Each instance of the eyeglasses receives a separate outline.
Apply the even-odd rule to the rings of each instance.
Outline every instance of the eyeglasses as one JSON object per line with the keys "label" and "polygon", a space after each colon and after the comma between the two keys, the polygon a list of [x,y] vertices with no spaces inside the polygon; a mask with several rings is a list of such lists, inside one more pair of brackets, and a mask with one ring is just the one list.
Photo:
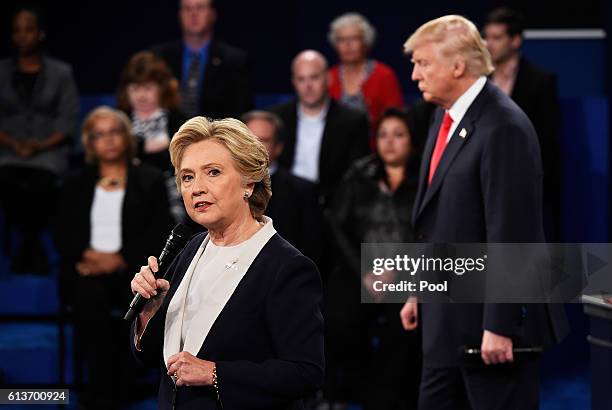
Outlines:
{"label": "eyeglasses", "polygon": [[106,137],[116,137],[123,136],[123,130],[119,128],[115,128],[105,131],[100,131],[92,132],[92,136],[94,140],[98,140],[102,139]]}

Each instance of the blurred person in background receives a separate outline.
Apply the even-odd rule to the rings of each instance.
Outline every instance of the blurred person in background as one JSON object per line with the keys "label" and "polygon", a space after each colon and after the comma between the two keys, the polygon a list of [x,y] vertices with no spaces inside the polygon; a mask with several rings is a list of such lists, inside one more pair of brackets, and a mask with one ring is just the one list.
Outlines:
{"label": "blurred person in background", "polygon": [[377,128],[380,117],[384,110],[390,107],[402,107],[404,103],[401,88],[396,75],[391,67],[369,57],[376,39],[376,30],[364,16],[358,13],[352,12],[341,15],[332,21],[328,35],[328,39],[338,54],[339,63],[330,69],[329,91],[332,98],[345,104],[368,114],[373,134]]}
{"label": "blurred person in background", "polygon": [[[397,313],[397,304],[361,304],[361,287],[373,288],[362,282],[360,263],[360,247],[362,243],[394,243],[415,242],[410,218],[417,188],[418,156],[412,138],[414,122],[409,113],[393,107],[382,113],[376,135],[376,152],[355,162],[345,176],[336,193],[328,216],[339,255],[336,268],[331,275],[328,283],[326,300],[327,348],[327,399],[331,401],[357,401],[365,409],[416,409],[420,374],[420,333],[405,333]],[[377,375],[371,378],[363,378],[364,374]],[[338,382],[341,377],[345,383]]]}
{"label": "blurred person in background", "polygon": [[246,52],[217,39],[213,33],[218,14],[215,0],[180,0],[179,19],[182,32],[182,40],[170,42],[152,47],[152,51],[164,59],[180,83],[182,111],[189,117],[201,115],[213,118],[237,117],[252,108],[252,96]]}
{"label": "blurred person in background", "polygon": [[[48,258],[40,237],[40,232],[47,227],[56,205],[59,180],[68,167],[69,146],[76,130],[79,110],[79,97],[71,67],[65,63],[47,56],[42,52],[45,36],[40,14],[35,8],[21,8],[13,15],[12,22],[13,57],[0,61],[0,185],[0,203],[9,227],[16,227],[21,231],[23,238],[18,248],[13,254],[10,270],[14,272],[47,273],[49,269]],[[39,213],[42,199],[48,211]]]}
{"label": "blurred person in background", "polygon": [[129,347],[125,338],[129,325],[113,315],[114,310],[123,309],[129,304],[132,296],[129,290],[130,276],[146,259],[147,255],[156,254],[163,248],[165,239],[172,226],[168,205],[166,185],[161,171],[146,164],[136,165],[131,162],[136,146],[128,117],[120,111],[107,107],[99,107],[90,113],[83,122],[82,141],[86,156],[87,167],[73,172],[64,184],[57,220],[56,245],[61,257],[62,300],[74,307],[75,327],[75,344],[88,368],[88,383],[81,402],[85,408],[100,409],[117,409],[123,390],[116,390],[131,380]]}
{"label": "blurred person in background", "polygon": [[313,50],[306,50],[299,53],[292,62],[292,82],[298,98],[272,107],[268,109],[278,115],[284,124],[282,139],[284,143],[284,148],[279,158],[279,165],[289,170],[294,174],[318,185],[321,205],[325,206],[345,172],[354,161],[368,153],[368,122],[365,114],[330,99],[328,88],[327,61],[323,55]]}
{"label": "blurred person in background", "polygon": [[176,222],[180,222],[186,220],[186,213],[174,180],[174,170],[171,163],[168,149],[172,136],[187,119],[185,115],[178,109],[180,101],[178,83],[163,60],[150,51],[142,51],[132,56],[123,71],[120,80],[117,99],[119,108],[129,116],[132,122],[132,131],[137,140],[137,156],[144,162],[160,169],[164,174],[168,191],[171,212]]}
{"label": "blurred person in background", "polygon": [[525,24],[525,18],[517,11],[503,7],[494,10],[488,15],[483,30],[483,34],[495,68],[490,78],[499,88],[512,98],[531,120],[538,136],[544,171],[544,224],[547,240],[551,242],[560,242],[561,228],[560,155],[560,106],[558,97],[556,76],[536,66],[521,54]]}
{"label": "blurred person in background", "polygon": [[243,115],[242,120],[266,148],[270,162],[269,170],[271,178],[272,190],[274,194],[270,199],[265,214],[272,219],[277,230],[283,237],[303,253],[318,264],[320,255],[319,242],[321,215],[318,207],[316,185],[302,178],[293,175],[287,170],[278,166],[278,158],[282,152],[284,144],[281,139],[282,121],[273,113],[266,111],[250,111]]}

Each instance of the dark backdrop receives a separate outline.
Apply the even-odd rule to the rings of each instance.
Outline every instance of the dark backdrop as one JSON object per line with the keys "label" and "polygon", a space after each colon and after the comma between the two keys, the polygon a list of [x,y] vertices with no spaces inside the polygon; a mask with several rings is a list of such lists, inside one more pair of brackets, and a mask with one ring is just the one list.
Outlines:
{"label": "dark backdrop", "polygon": [[[468,17],[480,26],[488,12],[495,6],[505,4],[525,12],[530,28],[605,28],[608,5],[603,1],[577,1],[571,2],[543,1],[508,1],[476,0],[460,1],[342,0],[276,0],[258,1],[218,0],[220,14],[217,26],[217,35],[235,45],[248,50],[252,57],[256,93],[279,93],[290,92],[289,67],[292,56],[304,48],[314,48],[323,52],[334,64],[335,56],[327,40],[328,25],[335,16],[347,11],[359,11],[368,17],[378,30],[378,40],[372,55],[386,62],[395,68],[406,91],[416,93],[409,79],[410,62],[402,53],[402,43],[423,22],[444,14],[456,13]],[[179,28],[177,18],[178,0],[156,1],[148,0],[48,1],[38,2],[45,15],[48,34],[47,48],[51,55],[69,62],[73,65],[81,93],[85,94],[113,92],[122,66],[131,54],[152,44],[179,37]],[[25,2],[10,0],[0,2],[2,21],[1,55],[10,54],[10,17],[15,6]]]}

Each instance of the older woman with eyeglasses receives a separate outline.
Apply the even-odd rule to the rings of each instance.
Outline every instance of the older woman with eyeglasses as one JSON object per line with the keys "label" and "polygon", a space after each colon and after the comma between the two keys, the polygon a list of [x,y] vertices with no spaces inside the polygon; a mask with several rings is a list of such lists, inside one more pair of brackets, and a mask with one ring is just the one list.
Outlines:
{"label": "older woman with eyeglasses", "polygon": [[263,215],[271,194],[268,156],[266,149],[243,123],[234,119],[210,121],[203,117],[195,117],[184,124],[171,140],[170,152],[178,186],[190,218],[208,230],[192,239],[167,271],[173,276],[172,283],[153,277],[159,266],[154,256],[134,277],[131,290],[149,300],[133,324],[133,351],[141,360],[159,365],[162,370],[158,405],[160,409],[303,409],[302,399],[319,387],[323,377],[323,323],[320,307],[322,292],[320,276],[315,265],[275,232],[271,219]]}
{"label": "older woman with eyeglasses", "polygon": [[[368,113],[372,129],[373,136],[381,115],[388,107],[402,107],[404,102],[401,89],[396,75],[391,67],[369,57],[376,38],[376,30],[364,16],[358,13],[351,12],[341,15],[332,21],[328,35],[329,41],[338,53],[339,63],[330,69],[330,75],[329,88],[331,97],[350,106]],[[372,139],[372,148],[375,145]]]}
{"label": "older woman with eyeglasses", "polygon": [[147,165],[132,162],[135,144],[129,119],[120,111],[107,107],[101,107],[92,111],[83,122],[82,140],[86,155],[86,167],[75,172],[68,177],[63,187],[56,231],[56,244],[61,256],[62,300],[74,308],[76,331],[76,344],[88,368],[88,381],[85,393],[78,398],[86,408],[112,409],[118,406],[117,376],[126,377],[130,354],[125,342],[125,330],[117,329],[117,319],[113,319],[113,310],[124,308],[131,298],[128,286],[131,277],[126,272],[133,272],[148,255],[162,249],[165,238],[172,226],[164,180],[161,171]]}

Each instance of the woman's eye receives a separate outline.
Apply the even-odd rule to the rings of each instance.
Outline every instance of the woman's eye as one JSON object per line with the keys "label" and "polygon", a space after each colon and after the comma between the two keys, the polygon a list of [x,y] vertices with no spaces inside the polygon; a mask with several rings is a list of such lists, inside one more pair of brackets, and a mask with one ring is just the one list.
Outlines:
{"label": "woman's eye", "polygon": [[220,174],[220,171],[217,169],[212,169],[208,171],[208,175],[212,176],[216,176]]}
{"label": "woman's eye", "polygon": [[193,178],[193,176],[191,175],[186,175],[188,174],[181,176],[181,180],[184,182],[190,182]]}

